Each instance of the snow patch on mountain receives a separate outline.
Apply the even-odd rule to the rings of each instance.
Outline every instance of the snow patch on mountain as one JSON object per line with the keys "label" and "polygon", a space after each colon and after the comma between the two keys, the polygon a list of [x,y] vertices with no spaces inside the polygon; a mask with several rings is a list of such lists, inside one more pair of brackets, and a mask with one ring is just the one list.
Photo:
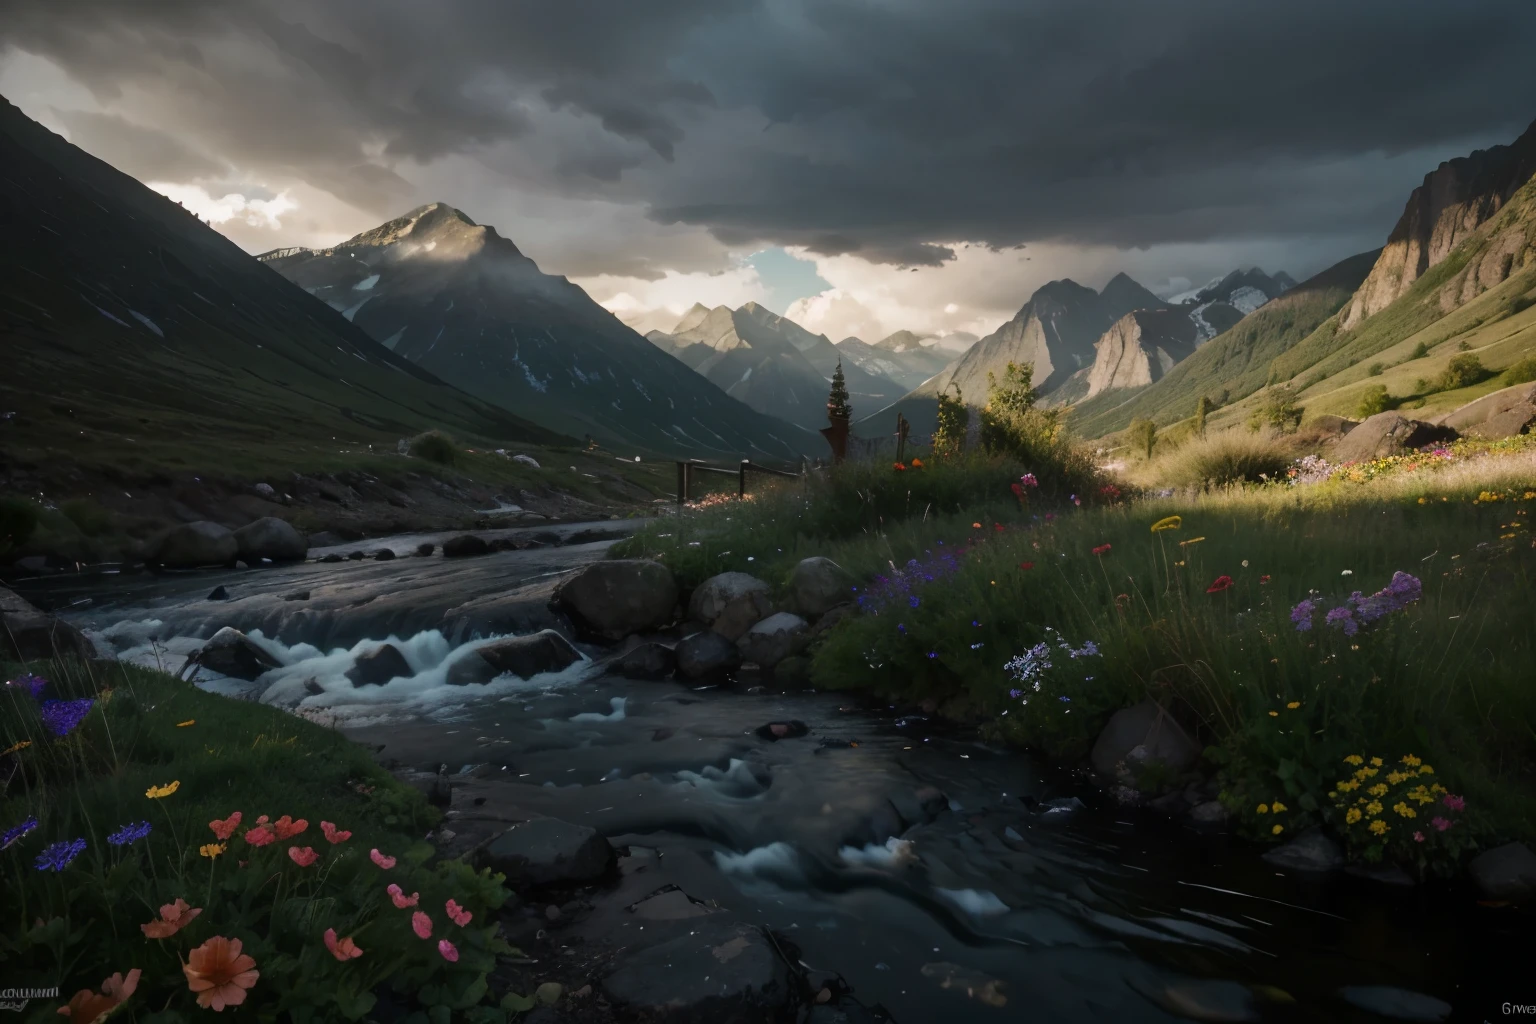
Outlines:
{"label": "snow patch on mountain", "polygon": [[1262,291],[1250,286],[1243,286],[1234,290],[1227,301],[1245,315],[1253,312],[1269,301],[1269,297]]}
{"label": "snow patch on mountain", "polygon": [[358,291],[369,291],[377,284],[380,279],[380,274],[374,274],[365,278],[353,286],[353,290]]}

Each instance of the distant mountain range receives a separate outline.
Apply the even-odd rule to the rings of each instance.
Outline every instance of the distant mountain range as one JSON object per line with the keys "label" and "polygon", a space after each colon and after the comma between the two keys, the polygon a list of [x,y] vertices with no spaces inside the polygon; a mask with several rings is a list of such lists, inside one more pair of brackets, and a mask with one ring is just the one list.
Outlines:
{"label": "distant mountain range", "polygon": [[390,351],[466,391],[567,434],[657,451],[792,460],[819,447],[820,438],[749,408],[700,376],[676,373],[676,362],[612,315],[566,278],[546,275],[509,240],[445,203],[432,203],[328,249],[284,248],[263,254],[260,261],[327,304]]}

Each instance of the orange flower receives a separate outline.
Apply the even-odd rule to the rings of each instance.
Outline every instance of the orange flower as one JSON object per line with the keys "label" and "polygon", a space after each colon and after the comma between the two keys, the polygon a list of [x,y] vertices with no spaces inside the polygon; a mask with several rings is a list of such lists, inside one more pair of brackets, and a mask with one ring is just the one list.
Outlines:
{"label": "orange flower", "polygon": [[284,815],[271,825],[277,840],[285,840],[304,831],[308,826],[307,819],[292,820],[289,815]]}
{"label": "orange flower", "polygon": [[228,840],[241,822],[242,814],[239,810],[231,814],[227,819],[210,821],[208,826],[214,833],[217,839],[222,842]]}
{"label": "orange flower", "polygon": [[146,938],[159,939],[170,937],[187,925],[202,912],[201,908],[191,908],[182,898],[177,898],[173,904],[163,905],[160,909],[160,918],[140,926]]}
{"label": "orange flower", "polygon": [[979,522],[973,522],[973,529],[980,529],[982,524]]}
{"label": "orange flower", "polygon": [[911,462],[911,467],[915,469],[923,468],[924,465],[920,458],[914,458]]}
{"label": "orange flower", "polygon": [[327,948],[337,960],[344,962],[362,956],[364,951],[357,947],[352,937],[338,938],[334,928],[328,928],[324,934],[324,940]]}
{"label": "orange flower", "polygon": [[311,847],[305,847],[301,848],[294,846],[288,848],[288,855],[299,867],[307,867],[314,863],[318,856],[317,852]]}
{"label": "orange flower", "polygon": [[253,987],[259,977],[254,958],[241,953],[242,944],[240,939],[215,936],[189,952],[189,962],[182,965],[190,991],[197,993],[198,1006],[221,1011],[226,1007],[242,1004],[246,997],[246,991]]}
{"label": "orange flower", "polygon": [[117,972],[102,983],[102,992],[98,994],[88,989],[82,989],[73,996],[66,1007],[60,1007],[57,1014],[67,1016],[73,1024],[89,1024],[102,1018],[133,994],[141,974],[140,968],[128,972],[127,977]]}

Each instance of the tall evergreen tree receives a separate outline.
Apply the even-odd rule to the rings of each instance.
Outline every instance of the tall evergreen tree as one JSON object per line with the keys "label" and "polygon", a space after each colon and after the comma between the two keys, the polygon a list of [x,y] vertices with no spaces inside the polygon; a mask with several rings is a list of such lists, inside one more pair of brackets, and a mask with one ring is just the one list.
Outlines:
{"label": "tall evergreen tree", "polygon": [[827,407],[829,418],[836,419],[851,419],[852,411],[841,365],[840,359],[836,366],[832,380]]}

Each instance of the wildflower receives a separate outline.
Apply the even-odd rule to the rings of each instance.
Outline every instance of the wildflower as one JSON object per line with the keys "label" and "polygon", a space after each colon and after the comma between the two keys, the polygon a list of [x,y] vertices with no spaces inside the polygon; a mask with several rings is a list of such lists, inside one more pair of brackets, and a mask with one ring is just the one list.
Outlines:
{"label": "wildflower", "polygon": [[1260,585],[1264,585],[1269,583],[1271,579],[1270,575],[1265,574],[1260,576],[1259,581]]}
{"label": "wildflower", "polygon": [[1206,593],[1215,593],[1224,591],[1234,585],[1231,576],[1223,575],[1216,578],[1207,589]]}
{"label": "wildflower", "polygon": [[253,958],[242,953],[242,944],[240,939],[214,936],[190,952],[188,962],[182,966],[190,990],[197,994],[197,1005],[219,1011],[226,1007],[239,1005],[244,1002],[248,990],[253,987],[260,976]]}
{"label": "wildflower", "polygon": [[124,976],[121,972],[115,973],[103,981],[100,994],[89,989],[81,989],[72,997],[67,1005],[58,1009],[58,1014],[66,1016],[74,1024],[90,1024],[109,1014],[135,992],[142,971],[136,968],[131,970]]}
{"label": "wildflower", "polygon": [[418,910],[413,913],[411,922],[414,933],[421,939],[430,939],[432,931],[432,923],[430,917],[423,912]]}
{"label": "wildflower", "polygon": [[191,908],[182,898],[177,898],[174,903],[160,906],[160,918],[140,926],[143,933],[147,938],[162,939],[174,935],[202,913],[202,908]]}
{"label": "wildflower", "polygon": [[1437,816],[1431,819],[1431,824],[1438,830],[1443,832],[1449,829],[1453,823],[1449,820],[1441,816]]}
{"label": "wildflower", "polygon": [[1394,811],[1404,818],[1411,818],[1416,817],[1416,813],[1405,801],[1400,801],[1392,807]]}
{"label": "wildflower", "polygon": [[338,938],[334,928],[328,928],[323,936],[326,947],[338,961],[345,961],[362,956],[364,951],[357,946],[352,937]]}
{"label": "wildflower", "polygon": [[1287,704],[1286,707],[1291,710],[1298,709],[1301,705],[1299,701],[1292,701]]}
{"label": "wildflower", "polygon": [[1353,574],[1352,570],[1347,569],[1341,571],[1341,576],[1348,576]]}
{"label": "wildflower", "polygon": [[23,740],[15,743],[11,746],[0,752],[0,756],[6,756],[27,748],[33,744],[30,740]]}
{"label": "wildflower", "polygon": [[915,469],[919,469],[923,468],[924,464],[918,457],[911,460],[911,468]]}
{"label": "wildflower", "polygon": [[1366,805],[1365,810],[1366,814],[1371,817],[1375,817],[1381,814],[1384,806],[1377,800],[1372,800]]}
{"label": "wildflower", "polygon": [[1279,717],[1279,712],[1272,710],[1268,712],[1270,717]]}
{"label": "wildflower", "polygon": [[277,839],[284,840],[301,833],[307,829],[308,823],[306,819],[292,820],[289,815],[283,815],[276,822],[272,823],[272,829]]}
{"label": "wildflower", "polygon": [[1363,759],[1361,756],[1352,754],[1343,759],[1344,761],[1352,765],[1358,766],[1363,763]]}
{"label": "wildflower", "polygon": [[1034,567],[1034,563],[1031,561],[1027,561],[1019,563],[1019,568],[1024,571],[1030,570]]}
{"label": "wildflower", "polygon": [[387,887],[387,891],[397,909],[403,909],[417,905],[419,898],[419,893],[414,893],[409,897],[405,897],[401,888],[398,884],[392,884]]}
{"label": "wildflower", "polygon": [[441,956],[446,960],[450,962],[456,962],[459,958],[459,953],[453,943],[446,939],[441,939],[438,944],[438,950]]}
{"label": "wildflower", "polygon": [[370,849],[370,858],[374,864],[384,870],[392,869],[396,863],[396,858],[382,854],[377,848]]}
{"label": "wildflower", "polygon": [[1424,765],[1419,768],[1419,775],[1427,775],[1434,774],[1434,769],[1428,765]]}
{"label": "wildflower", "polygon": [[1268,804],[1262,803],[1256,807],[1256,812],[1260,814],[1268,814],[1270,809]]}
{"label": "wildflower", "polygon": [[197,723],[195,719],[184,721],[176,724],[176,728],[184,728],[193,726]]}
{"label": "wildflower", "polygon": [[1355,824],[1361,819],[1362,815],[1361,811],[1357,808],[1351,808],[1346,811],[1345,818],[1346,824]]}
{"label": "wildflower", "polygon": [[1101,555],[1111,550],[1112,545],[1108,543],[1092,548],[1092,554],[1097,555]]}
{"label": "wildflower", "polygon": [[1370,822],[1368,829],[1370,832],[1378,836],[1383,835],[1388,831],[1388,826],[1386,822],[1380,819],[1377,819]]}
{"label": "wildflower", "polygon": [[247,843],[253,846],[260,847],[267,845],[274,841],[276,837],[272,830],[266,824],[259,824],[258,826],[246,831],[243,837]]}
{"label": "wildflower", "polygon": [[1465,809],[1465,801],[1463,797],[1454,795],[1448,793],[1442,798],[1442,803],[1450,809],[1454,811],[1460,812]]}
{"label": "wildflower", "polygon": [[49,845],[37,856],[34,863],[37,870],[59,872],[69,865],[86,847],[86,841],[83,837],[72,840],[56,842]]}
{"label": "wildflower", "polygon": [[1010,689],[1009,694],[1010,698],[1017,699],[1023,696],[1024,691],[1014,688],[1016,689]]}
{"label": "wildflower", "polygon": [[1271,830],[1271,834],[1277,836],[1284,831],[1284,826],[1275,823]]}
{"label": "wildflower", "polygon": [[321,821],[321,829],[324,836],[331,844],[338,844],[344,842],[350,838],[352,834],[351,831],[339,830],[332,822]]}
{"label": "wildflower", "polygon": [[226,844],[220,843],[203,844],[198,850],[201,856],[211,859],[215,859],[226,851]]}
{"label": "wildflower", "polygon": [[107,843],[116,846],[122,846],[130,844],[146,837],[152,830],[151,824],[146,821],[142,821],[137,824],[127,824],[107,837]]}
{"label": "wildflower", "polygon": [[1274,813],[1282,813],[1289,809],[1279,801],[1274,801],[1271,805],[1271,811]]}
{"label": "wildflower", "polygon": [[0,834],[0,849],[7,848],[38,827],[39,823],[35,816],[29,816],[26,820]]}
{"label": "wildflower", "polygon": [[1151,525],[1151,532],[1155,533],[1170,530],[1176,530],[1181,528],[1182,520],[1181,516],[1173,515],[1159,520]]}
{"label": "wildflower", "polygon": [[1357,634],[1359,629],[1359,623],[1354,619],[1352,610],[1346,606],[1340,606],[1329,611],[1325,617],[1325,621],[1328,625],[1339,626],[1347,636],[1353,636]]}
{"label": "wildflower", "polygon": [[1006,529],[1003,524],[999,523],[994,523],[994,529],[998,532],[1002,532]]}
{"label": "wildflower", "polygon": [[893,465],[893,469],[899,471],[905,471],[907,467],[901,462],[895,462]]}
{"label": "wildflower", "polygon": [[1370,760],[1370,764],[1374,767],[1379,768],[1383,766],[1383,760],[1379,757],[1372,757]]}
{"label": "wildflower", "polygon": [[1179,546],[1184,547],[1196,544],[1202,542],[1206,539],[1203,535],[1198,537],[1179,542]]}
{"label": "wildflower", "polygon": [[90,711],[94,704],[94,699],[86,699],[64,701],[52,700],[42,702],[39,708],[39,715],[45,726],[57,737],[64,737],[74,730]]}
{"label": "wildflower", "polygon": [[242,814],[239,810],[231,814],[227,819],[210,821],[209,826],[218,840],[222,842],[228,840],[241,822]]}
{"label": "wildflower", "polygon": [[1012,483],[1010,486],[1011,491],[1018,497],[1023,498],[1023,487],[1018,483]]}
{"label": "wildflower", "polygon": [[[1312,618],[1315,611],[1315,602],[1310,599],[1304,599],[1292,608],[1290,617],[1298,632],[1309,631],[1312,627]],[[1359,758],[1352,763],[1359,764]]]}
{"label": "wildflower", "polygon": [[46,679],[35,674],[27,673],[15,679],[6,681],[6,686],[14,686],[26,690],[31,698],[37,700],[48,684]]}
{"label": "wildflower", "polygon": [[318,854],[312,847],[302,847],[290,846],[287,852],[290,859],[300,867],[307,867],[313,864],[317,858]]}
{"label": "wildflower", "polygon": [[1020,483],[1025,487],[1038,487],[1038,481],[1033,473],[1026,473],[1021,476]]}
{"label": "wildflower", "polygon": [[1415,831],[1413,834],[1414,841],[1421,843],[1425,841],[1425,835],[1420,831]]}
{"label": "wildflower", "polygon": [[179,780],[175,780],[168,784],[163,786],[151,786],[145,793],[146,797],[153,799],[160,799],[174,794],[179,788]]}
{"label": "wildflower", "polygon": [[456,925],[463,927],[468,925],[473,915],[456,902],[453,898],[449,898],[445,906],[446,912]]}
{"label": "wildflower", "polygon": [[1386,794],[1389,788],[1385,783],[1379,783],[1369,788],[1367,791],[1371,796],[1380,797]]}

